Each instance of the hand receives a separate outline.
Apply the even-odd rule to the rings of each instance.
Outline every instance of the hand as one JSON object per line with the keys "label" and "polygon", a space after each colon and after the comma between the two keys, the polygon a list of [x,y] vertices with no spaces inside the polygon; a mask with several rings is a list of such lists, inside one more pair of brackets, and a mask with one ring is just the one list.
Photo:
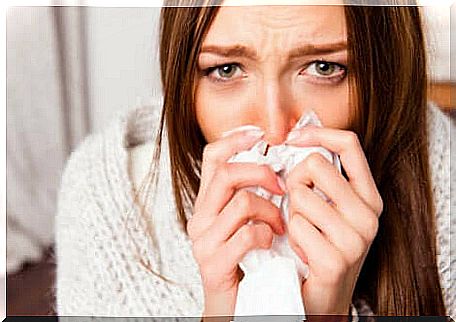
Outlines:
{"label": "hand", "polygon": [[[307,314],[334,314],[347,315],[358,276],[370,246],[377,233],[379,217],[383,209],[383,202],[377,189],[361,146],[355,133],[341,130],[313,127],[308,127],[297,131],[294,139],[287,140],[286,144],[300,146],[321,146],[338,154],[348,177],[348,182],[328,160],[318,153],[312,154],[296,166],[289,174],[286,185],[289,196],[289,233],[290,243],[295,252],[309,265],[310,275],[302,284],[302,295]],[[334,203],[329,204],[311,190],[315,185]]]}
{"label": "hand", "polygon": [[[281,234],[285,232],[284,223],[279,209],[272,202],[240,188],[252,186],[260,186],[274,194],[285,194],[278,182],[278,177],[268,165],[257,165],[253,163],[228,163],[227,160],[236,153],[252,147],[263,136],[257,130],[255,135],[249,135],[248,130],[231,134],[206,146],[203,155],[201,182],[197,197],[193,209],[193,215],[187,225],[187,230],[192,243],[193,255],[199,265],[205,297],[205,306],[204,315],[233,315],[238,287],[242,272],[238,265],[248,251],[257,248],[266,249],[272,247],[273,233]],[[244,225],[251,219],[255,219],[255,225]]]}

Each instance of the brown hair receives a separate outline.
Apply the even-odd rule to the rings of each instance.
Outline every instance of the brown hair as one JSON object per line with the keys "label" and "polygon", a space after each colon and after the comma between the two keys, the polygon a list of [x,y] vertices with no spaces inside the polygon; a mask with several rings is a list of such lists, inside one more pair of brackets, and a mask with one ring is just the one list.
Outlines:
{"label": "brown hair", "polygon": [[[377,315],[445,315],[436,260],[436,241],[433,200],[428,162],[427,103],[427,76],[425,46],[419,9],[415,7],[390,6],[386,7],[344,6],[348,33],[350,85],[352,105],[358,106],[353,129],[359,137],[384,204],[377,235],[371,247],[358,280],[353,297],[365,299]],[[173,190],[176,203],[178,220],[186,232],[186,215],[194,201],[199,190],[202,153],[206,142],[197,123],[195,113],[195,95],[197,59],[203,40],[219,8],[214,1],[193,3],[194,7],[164,7],[161,12],[160,37],[160,62],[164,101],[150,177],[154,183],[159,166],[163,129],[167,128]],[[193,5],[187,1],[165,1],[165,5]]]}
{"label": "brown hair", "polygon": [[359,136],[377,186],[384,202],[384,211],[380,218],[378,233],[371,247],[355,289],[355,295],[368,298],[377,313],[383,315],[445,315],[436,260],[436,230],[428,157],[427,108],[427,73],[424,36],[418,7],[369,7],[347,6],[345,10],[349,45],[349,68],[352,75],[354,94],[358,99],[359,113],[355,130]]}

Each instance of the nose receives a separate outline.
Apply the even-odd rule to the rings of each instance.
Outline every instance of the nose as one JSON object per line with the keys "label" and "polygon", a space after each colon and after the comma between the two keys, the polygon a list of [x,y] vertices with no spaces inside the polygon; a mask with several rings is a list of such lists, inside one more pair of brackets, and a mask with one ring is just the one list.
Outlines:
{"label": "nose", "polygon": [[264,140],[271,145],[275,145],[282,144],[286,139],[289,132],[297,121],[299,116],[292,97],[286,87],[283,87],[276,79],[269,79],[264,81],[263,85],[257,92],[261,97],[257,99],[259,106],[257,106],[259,113],[260,125],[265,132]]}

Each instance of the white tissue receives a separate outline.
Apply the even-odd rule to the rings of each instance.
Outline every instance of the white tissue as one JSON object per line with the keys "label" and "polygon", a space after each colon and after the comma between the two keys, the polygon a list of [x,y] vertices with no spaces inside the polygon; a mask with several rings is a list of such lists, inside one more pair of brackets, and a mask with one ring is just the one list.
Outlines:
{"label": "white tissue", "polygon": [[[271,249],[256,249],[248,252],[239,264],[245,275],[239,285],[235,311],[235,321],[243,321],[243,316],[266,315],[289,315],[293,319],[288,321],[302,321],[305,317],[305,310],[302,302],[301,291],[301,280],[308,277],[309,271],[307,266],[292,249],[288,242],[287,234],[280,236],[275,234]],[[249,162],[269,165],[284,181],[294,167],[312,153],[320,153],[332,163],[341,171],[340,161],[337,155],[322,147],[300,147],[288,145],[282,145],[270,146],[266,155],[263,155],[268,144],[264,141],[260,141],[249,150],[240,152],[231,157],[227,162]],[[273,195],[259,186],[244,188],[272,201],[279,208],[286,223],[288,223],[288,196]],[[308,125],[323,126],[314,112],[310,111],[302,116],[293,129],[298,129]],[[315,192],[328,202],[331,202],[319,189],[313,188]]]}

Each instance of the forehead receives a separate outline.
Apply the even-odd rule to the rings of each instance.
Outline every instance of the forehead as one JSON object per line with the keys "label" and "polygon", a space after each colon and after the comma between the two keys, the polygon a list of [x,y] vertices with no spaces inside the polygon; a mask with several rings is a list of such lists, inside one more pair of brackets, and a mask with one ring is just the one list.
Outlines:
{"label": "forehead", "polygon": [[271,47],[284,48],[298,44],[308,43],[315,44],[321,44],[341,42],[347,39],[344,10],[343,6],[222,6],[212,24],[205,39],[205,44],[230,45],[242,43],[257,48]]}

